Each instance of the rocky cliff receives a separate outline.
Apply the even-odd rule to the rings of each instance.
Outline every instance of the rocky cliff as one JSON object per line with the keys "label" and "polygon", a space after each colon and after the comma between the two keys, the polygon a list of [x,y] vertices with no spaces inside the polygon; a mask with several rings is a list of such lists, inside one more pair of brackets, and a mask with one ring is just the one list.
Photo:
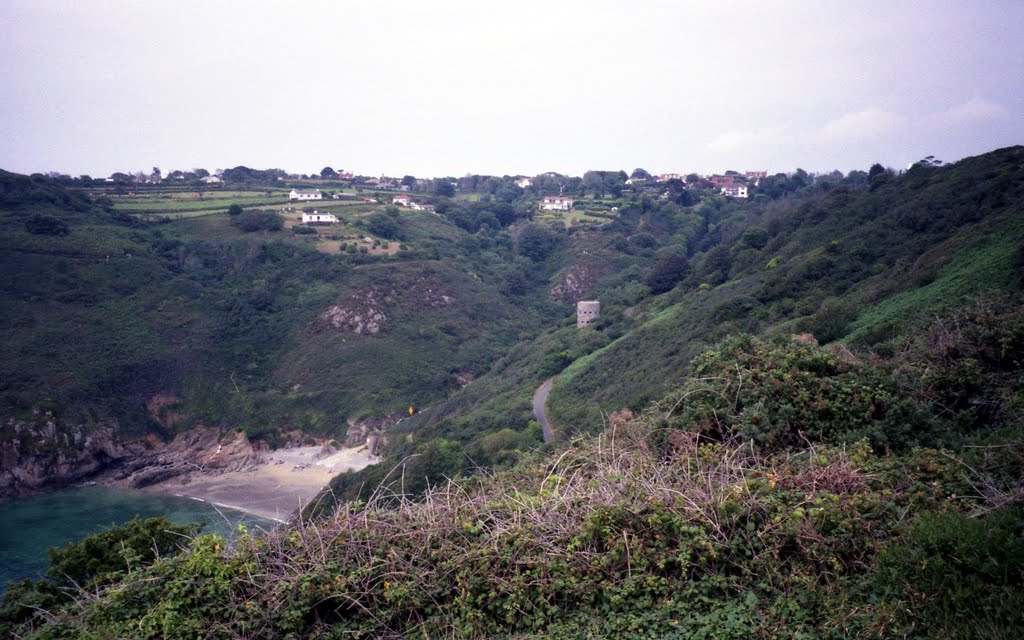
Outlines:
{"label": "rocky cliff", "polygon": [[114,421],[104,422],[87,429],[80,425],[63,424],[50,413],[36,410],[27,419],[6,418],[3,423],[3,432],[0,438],[0,498],[17,496],[42,490],[61,487],[90,478],[131,457],[131,452],[116,440],[117,425]]}
{"label": "rocky cliff", "polygon": [[119,438],[118,424],[112,420],[86,426],[63,421],[47,412],[36,411],[28,418],[5,417],[0,442],[0,498],[9,498],[62,487],[88,480],[93,480],[140,488],[178,476],[198,472],[213,474],[250,468],[259,462],[259,455],[243,433],[222,434],[217,429],[202,427],[178,434],[168,443],[152,435],[141,439],[125,441]]}

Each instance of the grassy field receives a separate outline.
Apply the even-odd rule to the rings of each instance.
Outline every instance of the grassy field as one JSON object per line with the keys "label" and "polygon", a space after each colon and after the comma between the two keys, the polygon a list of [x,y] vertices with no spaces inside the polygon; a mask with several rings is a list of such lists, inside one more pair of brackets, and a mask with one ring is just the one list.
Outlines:
{"label": "grassy field", "polygon": [[257,191],[229,190],[200,191],[190,190],[166,191],[123,194],[112,194],[105,190],[97,190],[89,194],[95,197],[105,197],[112,200],[114,211],[138,216],[145,220],[164,218],[177,219],[204,216],[224,212],[233,204],[237,204],[245,208],[282,205],[288,202],[287,191],[280,189],[265,189]]}
{"label": "grassy field", "polygon": [[538,213],[534,215],[534,220],[543,221],[558,221],[563,223],[565,227],[596,225],[608,222],[608,218],[594,216],[583,210],[574,209],[568,212],[548,212]]}
{"label": "grassy field", "polygon": [[140,201],[136,199],[115,200],[114,205],[115,210],[130,213],[151,213],[180,212],[225,209],[234,204],[247,207],[282,204],[289,202],[286,197],[275,198],[262,196],[258,198],[250,197],[219,198],[213,199],[168,199]]}

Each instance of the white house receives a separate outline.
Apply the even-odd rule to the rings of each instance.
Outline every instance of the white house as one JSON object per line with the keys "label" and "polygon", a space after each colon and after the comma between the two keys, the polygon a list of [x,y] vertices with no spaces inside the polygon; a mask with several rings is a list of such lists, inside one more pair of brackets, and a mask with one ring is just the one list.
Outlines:
{"label": "white house", "polygon": [[748,198],[748,187],[745,185],[739,184],[725,185],[721,189],[721,193],[729,197],[742,198]]}
{"label": "white house", "polygon": [[544,196],[539,204],[540,211],[570,211],[573,207],[573,198],[566,196]]}
{"label": "white house", "polygon": [[392,204],[403,206],[412,206],[412,200],[411,195],[405,194],[395,196],[392,200]]}
{"label": "white house", "polygon": [[302,223],[309,225],[328,225],[338,223],[338,218],[332,214],[328,213],[322,213],[315,211],[311,213],[302,213]]}
{"label": "white house", "polygon": [[524,189],[529,188],[532,184],[532,180],[528,177],[519,177],[515,182],[516,186]]}
{"label": "white house", "polygon": [[289,197],[292,200],[322,200],[322,193],[316,189],[291,189]]}
{"label": "white house", "polygon": [[222,183],[222,178],[215,176],[208,176],[201,178],[201,181],[206,184],[213,184]]}

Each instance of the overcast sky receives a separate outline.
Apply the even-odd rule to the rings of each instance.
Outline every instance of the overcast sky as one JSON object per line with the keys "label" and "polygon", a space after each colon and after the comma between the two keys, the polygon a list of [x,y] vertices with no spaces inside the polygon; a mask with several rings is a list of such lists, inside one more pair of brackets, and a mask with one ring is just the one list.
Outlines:
{"label": "overcast sky", "polygon": [[578,175],[589,169],[647,169],[653,172],[865,169],[875,161],[898,168],[930,154],[947,161],[1024,142],[1024,1],[792,2],[522,1],[294,2],[0,0],[0,168],[24,173],[46,171],[104,176],[114,171],[249,167],[316,173],[325,165],[369,175],[535,174],[549,170]]}

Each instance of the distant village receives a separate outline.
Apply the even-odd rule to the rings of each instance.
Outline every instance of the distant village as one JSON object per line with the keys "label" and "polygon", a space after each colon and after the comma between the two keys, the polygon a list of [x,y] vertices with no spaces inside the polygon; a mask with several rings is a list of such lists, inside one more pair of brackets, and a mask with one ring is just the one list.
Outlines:
{"label": "distant village", "polygon": [[[665,198],[682,190],[698,192],[702,195],[719,194],[728,198],[745,199],[750,198],[769,176],[767,170],[729,171],[721,174],[673,173],[652,174],[639,168],[628,174],[623,171],[588,171],[580,178],[552,172],[531,176],[492,176],[468,175],[461,178],[450,177],[425,179],[406,175],[400,178],[387,176],[372,177],[326,167],[317,174],[292,174],[279,169],[258,170],[240,166],[235,168],[210,172],[204,169],[175,170],[165,174],[156,166],[150,172],[114,173],[104,178],[81,176],[77,178],[56,174],[50,176],[75,182],[126,187],[153,185],[188,187],[213,190],[229,187],[269,186],[290,188],[289,199],[298,202],[319,201],[327,198],[340,199],[346,197],[345,189],[360,191],[397,192],[390,204],[416,211],[434,212],[434,205],[412,194],[450,197],[460,193],[494,193],[502,189],[517,189],[516,197],[533,193],[537,199],[537,211],[558,213],[572,211],[580,198],[586,195],[619,197],[626,191],[643,192]],[[790,174],[775,174],[782,178]]]}
{"label": "distant village", "polygon": [[[211,172],[203,169],[163,171],[155,166],[151,171],[119,172],[98,179],[85,175],[75,178],[54,172],[47,175],[71,188],[82,187],[96,189],[109,207],[117,203],[151,219],[204,215],[227,209],[232,203],[243,208],[282,206],[281,213],[294,215],[289,219],[306,227],[348,224],[338,213],[387,206],[395,214],[402,210],[448,217],[463,215],[465,208],[491,202],[515,206],[519,216],[574,227],[598,226],[618,217],[624,203],[637,198],[666,201],[682,206],[692,206],[710,198],[761,203],[782,198],[808,187],[827,191],[836,186],[868,185],[870,171],[893,175],[897,172],[874,164],[869,171],[810,173],[798,168],[794,172],[774,173],[762,169],[716,173],[651,172],[639,167],[630,173],[620,170],[590,170],[577,177],[550,171],[532,176],[467,174],[460,177],[373,176],[330,167],[308,174],[290,173],[277,168],[259,169],[241,166]],[[925,158],[921,164],[939,164],[932,158]],[[246,227],[257,223],[247,218]]]}

